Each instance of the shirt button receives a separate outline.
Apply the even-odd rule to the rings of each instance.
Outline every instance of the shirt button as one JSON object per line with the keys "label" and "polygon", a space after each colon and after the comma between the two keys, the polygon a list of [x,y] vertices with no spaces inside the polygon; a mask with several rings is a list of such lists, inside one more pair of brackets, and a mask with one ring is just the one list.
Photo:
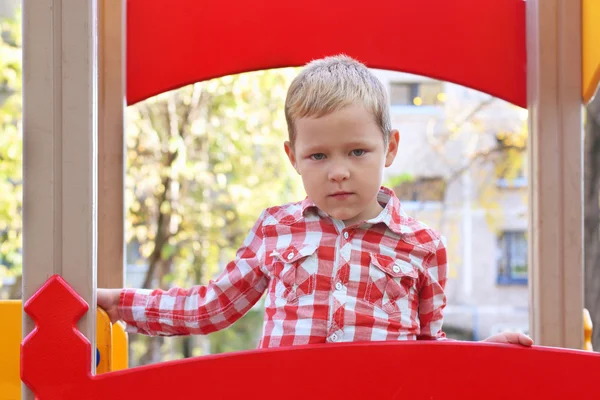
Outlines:
{"label": "shirt button", "polygon": [[337,282],[335,285],[335,288],[340,291],[343,289],[343,286],[341,282]]}
{"label": "shirt button", "polygon": [[335,333],[331,335],[330,338],[331,341],[334,342],[338,340],[338,338],[337,333],[336,335]]}
{"label": "shirt button", "polygon": [[290,252],[287,257],[289,261],[290,260],[294,257],[294,254],[295,256],[294,252]]}
{"label": "shirt button", "polygon": [[344,235],[344,239],[348,239],[349,237],[349,236],[348,232],[344,232],[343,237]]}
{"label": "shirt button", "polygon": [[400,267],[396,265],[394,265],[393,268],[392,267],[394,273],[399,273],[400,271]]}

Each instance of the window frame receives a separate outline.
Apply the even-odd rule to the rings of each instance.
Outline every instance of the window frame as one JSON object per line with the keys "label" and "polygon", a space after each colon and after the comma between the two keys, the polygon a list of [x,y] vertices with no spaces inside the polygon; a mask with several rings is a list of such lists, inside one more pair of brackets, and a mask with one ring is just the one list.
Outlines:
{"label": "window frame", "polygon": [[[528,277],[517,277],[513,276],[513,270],[514,268],[511,261],[512,256],[511,256],[509,248],[505,241],[507,236],[520,235],[525,239],[526,252],[525,257],[527,271],[529,267],[528,262],[528,254],[527,231],[523,230],[514,229],[512,230],[504,230],[497,236],[497,249],[498,253],[496,265],[496,283],[503,286],[514,285],[528,285]],[[502,271],[502,259],[507,258],[506,265],[506,271]],[[516,238],[510,240],[517,240]]]}

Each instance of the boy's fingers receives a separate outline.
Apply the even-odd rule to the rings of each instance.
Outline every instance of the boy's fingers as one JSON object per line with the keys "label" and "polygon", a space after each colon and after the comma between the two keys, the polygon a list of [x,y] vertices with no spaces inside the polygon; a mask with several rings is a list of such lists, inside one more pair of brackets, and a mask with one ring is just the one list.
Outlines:
{"label": "boy's fingers", "polygon": [[517,344],[525,346],[530,346],[534,343],[532,339],[528,336],[522,333],[512,332],[506,332],[494,335],[484,340],[485,342],[502,343],[513,344]]}
{"label": "boy's fingers", "polygon": [[533,339],[528,336],[524,334],[519,334],[519,338],[520,344],[524,345],[525,346],[530,346],[534,344],[534,343]]}
{"label": "boy's fingers", "polygon": [[520,344],[526,346],[530,346],[533,344],[533,340],[528,336],[522,333],[510,332],[506,332],[505,336],[507,343],[516,344]]}

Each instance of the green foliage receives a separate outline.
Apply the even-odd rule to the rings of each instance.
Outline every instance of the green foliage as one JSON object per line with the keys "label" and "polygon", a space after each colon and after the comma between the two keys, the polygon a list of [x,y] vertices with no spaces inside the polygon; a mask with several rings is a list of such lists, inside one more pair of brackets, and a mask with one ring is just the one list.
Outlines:
{"label": "green foliage", "polygon": [[402,174],[395,175],[388,178],[383,184],[385,186],[389,188],[394,188],[399,186],[403,183],[412,182],[414,181],[414,176],[408,173],[400,173]]}
{"label": "green foliage", "polygon": [[22,206],[22,141],[21,118],[22,109],[21,90],[21,80],[22,76],[21,63],[21,37],[20,14],[13,18],[0,21],[0,285],[2,285],[3,277],[20,275],[22,265],[21,248],[22,224],[21,212]]}
{"label": "green foliage", "polygon": [[[188,287],[195,284],[204,284],[215,277],[227,262],[233,259],[235,252],[264,208],[300,199],[302,193],[300,184],[283,151],[283,143],[287,136],[283,107],[287,87],[296,73],[295,69],[282,69],[229,76],[188,86],[156,96],[128,109],[126,198],[127,209],[126,230],[129,246],[139,246],[141,256],[150,267],[143,286],[168,288],[173,285]],[[255,346],[262,323],[262,313],[254,311],[227,330],[210,335],[210,348],[215,352],[239,350]]]}
{"label": "green foliage", "polygon": [[524,121],[520,130],[515,132],[499,132],[496,136],[497,144],[500,151],[496,161],[495,167],[496,177],[506,179],[509,183],[523,174],[525,167],[525,154],[527,142],[527,128],[526,121]]}

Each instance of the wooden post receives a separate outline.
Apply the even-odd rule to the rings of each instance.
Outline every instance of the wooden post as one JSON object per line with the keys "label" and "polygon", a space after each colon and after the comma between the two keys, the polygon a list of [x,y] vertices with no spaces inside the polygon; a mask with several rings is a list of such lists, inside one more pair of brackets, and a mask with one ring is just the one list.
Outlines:
{"label": "wooden post", "polygon": [[528,91],[529,125],[530,220],[529,229],[530,325],[534,340],[540,345],[581,349],[583,345],[583,222],[582,191],[583,185],[582,172],[583,136],[581,111],[581,0],[528,0],[526,4],[527,12]]}
{"label": "wooden post", "polygon": [[[96,227],[97,175],[97,101],[96,0],[37,0],[23,2],[23,86],[24,100],[23,123],[24,147],[24,236],[23,301],[28,300],[52,274],[60,274],[90,306],[90,310],[79,323],[79,329],[91,342],[95,349]],[[30,318],[24,315],[23,336],[27,335],[35,327]],[[24,386],[22,399],[33,399],[32,393]],[[92,352],[92,363],[95,363],[95,352]]]}
{"label": "wooden post", "polygon": [[98,287],[119,288],[124,286],[124,152],[125,64],[125,0],[99,0],[99,94],[98,147],[98,180],[99,184],[98,199]]}

